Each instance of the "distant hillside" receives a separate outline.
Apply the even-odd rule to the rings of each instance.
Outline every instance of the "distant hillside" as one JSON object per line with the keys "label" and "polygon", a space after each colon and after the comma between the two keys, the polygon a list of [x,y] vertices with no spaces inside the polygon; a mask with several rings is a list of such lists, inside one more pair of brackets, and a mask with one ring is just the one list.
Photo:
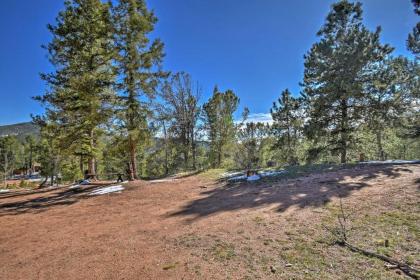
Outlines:
{"label": "distant hillside", "polygon": [[25,136],[30,135],[38,136],[39,134],[39,127],[36,125],[30,122],[24,122],[26,123],[21,123],[9,125],[0,126],[0,137],[11,135],[15,135],[16,136],[20,139],[24,139]]}

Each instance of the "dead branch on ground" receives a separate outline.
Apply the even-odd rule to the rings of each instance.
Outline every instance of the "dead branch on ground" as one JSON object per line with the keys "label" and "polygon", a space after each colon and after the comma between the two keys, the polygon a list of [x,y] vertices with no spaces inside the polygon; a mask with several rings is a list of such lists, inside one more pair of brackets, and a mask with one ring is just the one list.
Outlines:
{"label": "dead branch on ground", "polygon": [[373,257],[381,260],[389,264],[387,267],[401,270],[405,274],[410,277],[417,280],[419,277],[420,272],[418,269],[401,262],[383,255],[362,249],[348,242],[348,219],[349,215],[346,215],[343,206],[341,198],[340,201],[340,212],[337,216],[338,220],[338,227],[333,229],[328,227],[324,225],[323,227],[329,232],[336,238],[335,243],[341,246],[349,248],[351,251],[362,254],[369,257]]}

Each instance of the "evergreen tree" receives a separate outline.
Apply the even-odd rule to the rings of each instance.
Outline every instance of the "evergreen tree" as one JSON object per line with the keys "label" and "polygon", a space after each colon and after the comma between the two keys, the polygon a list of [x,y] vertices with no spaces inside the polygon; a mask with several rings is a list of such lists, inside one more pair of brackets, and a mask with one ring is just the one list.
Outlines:
{"label": "evergreen tree", "polygon": [[148,106],[145,102],[145,98],[150,99],[154,97],[156,89],[159,79],[167,75],[159,69],[163,58],[163,44],[160,40],[156,39],[151,42],[148,37],[158,19],[147,8],[144,0],[120,0],[117,6],[113,8],[113,21],[115,33],[115,41],[117,49],[117,63],[119,72],[119,76],[121,80],[118,84],[118,88],[121,92],[120,99],[120,108],[122,112],[123,128],[127,136],[127,149],[129,153],[129,174],[130,180],[138,179],[137,170],[137,150],[141,135],[143,131],[148,129],[147,124]]}
{"label": "evergreen tree", "polygon": [[410,95],[410,91],[408,84],[411,77],[409,69],[409,63],[407,59],[400,57],[395,59],[391,58],[384,59],[383,61],[369,64],[365,70],[365,76],[364,87],[366,102],[365,120],[371,132],[376,136],[377,154],[377,158],[381,160],[385,160],[385,155],[383,145],[383,135],[387,127],[396,126],[398,121],[405,112],[410,108],[412,100]]}
{"label": "evergreen tree", "polygon": [[[47,182],[49,178],[50,182],[50,185],[53,185],[57,176],[59,168],[60,150],[63,150],[63,149],[59,148],[59,141],[57,135],[57,128],[56,124],[52,123],[48,123],[39,119],[37,121],[41,128],[41,138],[37,147],[37,160],[41,165],[40,175],[45,177],[45,180],[40,184],[44,187]],[[64,154],[69,152],[64,149]]]}
{"label": "evergreen tree", "polygon": [[239,99],[232,90],[228,90],[224,93],[219,91],[217,87],[214,88],[213,94],[209,101],[203,105],[203,110],[206,130],[208,131],[208,137],[210,141],[210,160],[212,167],[220,167],[225,153],[225,149],[229,143],[233,141],[235,136],[235,127],[233,118],[233,114],[236,110],[239,104]]}
{"label": "evergreen tree", "polygon": [[[416,59],[420,59],[420,22],[418,22],[411,33],[409,35],[407,41],[407,45],[408,49],[412,51],[412,52],[416,57]],[[420,15],[420,1],[418,0],[412,0],[414,7],[414,12],[418,15]]]}
{"label": "evergreen tree", "polygon": [[17,166],[18,158],[18,150],[19,142],[15,136],[7,136],[3,137],[0,137],[0,171],[3,176],[4,189],[7,187],[6,180],[12,175],[13,171]]}
{"label": "evergreen tree", "polygon": [[267,137],[269,131],[269,127],[263,123],[257,122],[246,122],[239,127],[237,133],[239,151],[237,159],[241,166],[240,167],[244,168],[249,171],[257,168],[261,166],[262,155],[261,155],[263,147],[264,142],[263,141],[265,137]]}
{"label": "evergreen tree", "polygon": [[56,20],[56,25],[47,25],[54,38],[46,48],[49,54],[49,58],[55,69],[54,73],[40,75],[49,84],[49,91],[42,96],[34,97],[46,106],[46,112],[45,116],[49,123],[53,123],[59,133],[57,135],[60,147],[71,151],[88,159],[88,173],[95,178],[96,171],[95,160],[98,152],[96,147],[101,126],[107,122],[112,112],[112,103],[114,95],[111,89],[115,76],[112,61],[114,54],[111,19],[108,5],[99,0],[66,0],[65,9],[60,12]]}
{"label": "evergreen tree", "polygon": [[[317,34],[321,40],[314,44],[309,52],[305,57],[305,67],[303,84],[305,105],[308,111],[309,122],[306,128],[306,133],[309,138],[319,142],[322,138],[327,139],[326,146],[320,149],[327,149],[334,154],[340,154],[340,162],[344,164],[347,160],[347,152],[354,142],[353,136],[363,114],[363,84],[360,77],[366,65],[374,61],[380,61],[393,50],[387,45],[381,45],[379,41],[380,30],[379,26],[375,32],[371,32],[362,24],[362,8],[359,2],[351,3],[346,0],[342,0],[332,5],[332,9],[326,18],[326,22]],[[321,147],[315,147],[318,151]]]}
{"label": "evergreen tree", "polygon": [[129,156],[127,148],[127,136],[123,135],[118,130],[111,133],[113,134],[108,137],[104,148],[102,152],[102,156],[104,164],[103,165],[104,172],[110,180],[116,178],[116,175],[121,174],[127,175],[129,178],[130,173],[127,167],[128,162],[127,159]]}
{"label": "evergreen tree", "polygon": [[[420,61],[419,63],[420,55],[420,23],[419,21],[413,29],[412,33],[408,35],[407,45],[408,49],[415,55],[415,60],[410,64],[411,74],[410,84],[411,86],[411,95],[413,99],[412,104],[412,114],[408,118],[406,126],[408,128],[405,134],[410,138],[416,138],[420,137],[420,109],[419,111],[420,103]],[[414,12],[418,15],[420,15],[420,0],[412,0],[414,7]]]}
{"label": "evergreen tree", "polygon": [[271,110],[272,119],[273,119],[272,131],[278,142],[275,144],[274,148],[282,151],[282,159],[286,162],[293,165],[297,163],[296,150],[297,142],[298,142],[303,125],[303,119],[301,105],[301,100],[298,98],[294,98],[288,89],[287,89],[282,92],[280,97],[278,100],[278,105],[275,101]]}
{"label": "evergreen tree", "polygon": [[25,167],[26,173],[29,173],[29,175],[32,175],[33,171],[33,167],[35,155],[36,145],[37,144],[36,141],[35,137],[33,135],[29,135],[25,137],[24,145],[25,163]]}

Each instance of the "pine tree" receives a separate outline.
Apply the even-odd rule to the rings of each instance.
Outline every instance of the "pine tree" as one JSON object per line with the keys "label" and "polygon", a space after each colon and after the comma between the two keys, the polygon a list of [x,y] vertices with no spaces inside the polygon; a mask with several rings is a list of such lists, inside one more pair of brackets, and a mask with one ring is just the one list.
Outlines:
{"label": "pine tree", "polygon": [[326,18],[326,22],[317,34],[321,40],[314,44],[305,58],[304,82],[303,80],[305,106],[307,107],[309,120],[306,133],[309,138],[319,142],[322,138],[327,140],[327,146],[322,148],[328,150],[335,154],[340,154],[340,162],[344,164],[347,160],[347,151],[354,142],[353,134],[356,129],[363,114],[363,84],[360,77],[367,63],[374,61],[380,61],[393,50],[387,45],[382,46],[379,41],[380,31],[379,26],[375,32],[370,32],[362,23],[362,11],[361,2],[350,3],[346,0],[342,0],[332,5],[332,9]]}
{"label": "pine tree", "polygon": [[282,159],[289,164],[297,164],[296,151],[296,147],[303,125],[303,119],[301,105],[301,99],[293,97],[289,90],[287,89],[282,92],[280,97],[278,100],[278,105],[275,101],[271,110],[272,119],[273,119],[272,131],[278,142],[275,144],[274,148],[282,150]]}
{"label": "pine tree", "polygon": [[[407,46],[410,51],[416,56],[416,59],[420,59],[420,22],[418,22],[411,33],[409,35],[407,41]],[[414,7],[414,12],[418,15],[420,15],[420,1],[418,0],[412,0]]]}
{"label": "pine tree", "polygon": [[17,167],[17,153],[18,139],[14,136],[10,136],[0,137],[0,172],[2,173],[4,188],[8,187],[6,182],[9,176],[12,175],[13,170]]}
{"label": "pine tree", "polygon": [[51,186],[53,185],[57,176],[59,168],[59,162],[61,149],[65,153],[70,152],[59,147],[60,144],[59,141],[57,125],[54,123],[49,123],[46,121],[39,118],[35,121],[41,128],[40,132],[41,138],[37,146],[37,160],[41,165],[40,175],[45,177],[45,179],[40,186],[45,186],[49,177]]}
{"label": "pine tree", "polygon": [[263,145],[263,139],[267,136],[269,131],[269,127],[263,123],[259,122],[246,122],[239,127],[237,133],[239,151],[237,159],[241,166],[239,167],[245,168],[248,172],[259,167],[261,162],[261,156]]}
{"label": "pine tree", "polygon": [[112,132],[107,138],[104,149],[102,151],[104,173],[107,174],[109,179],[115,179],[115,175],[122,174],[126,175],[130,175],[127,169],[127,158],[129,158],[127,147],[127,136],[120,133],[122,132],[117,130]]}
{"label": "pine tree", "polygon": [[[420,110],[418,109],[420,105],[420,61],[420,23],[419,21],[413,29],[412,33],[408,35],[407,45],[408,49],[415,55],[415,59],[410,66],[412,79],[411,77],[410,82],[411,88],[412,104],[413,109],[412,115],[408,121],[406,136],[412,138],[416,138],[420,137]],[[414,7],[414,12],[418,15],[420,15],[420,0],[412,0]]]}
{"label": "pine tree", "polygon": [[210,142],[210,160],[213,167],[220,167],[223,160],[225,149],[230,142],[232,142],[235,136],[235,127],[233,118],[233,114],[236,110],[239,104],[239,99],[232,90],[228,90],[224,93],[219,91],[217,87],[214,88],[213,94],[209,101],[203,105],[203,109],[205,124]]}
{"label": "pine tree", "polygon": [[157,21],[156,16],[146,8],[145,0],[120,0],[117,6],[113,8],[113,22],[115,33],[115,41],[118,52],[117,57],[117,61],[119,76],[121,80],[118,84],[118,88],[121,92],[120,97],[120,108],[123,113],[123,127],[127,135],[127,148],[129,152],[129,160],[130,180],[138,179],[137,172],[137,150],[142,130],[148,130],[147,124],[148,106],[144,101],[153,98],[160,78],[165,77],[167,74],[161,71],[160,66],[164,55],[163,50],[163,43],[157,39],[151,42],[148,36],[152,32]]}
{"label": "pine tree", "polygon": [[109,4],[105,4],[99,0],[66,0],[65,9],[60,12],[56,20],[56,25],[47,25],[54,38],[46,48],[49,54],[49,59],[55,68],[55,72],[48,74],[42,74],[41,77],[48,83],[49,91],[42,96],[34,97],[46,106],[46,119],[55,125],[58,131],[59,146],[81,156],[88,159],[88,173],[95,178],[96,174],[95,158],[98,152],[96,148],[100,127],[107,122],[112,112],[112,103],[114,95],[111,89],[115,76],[112,61],[114,54],[111,19],[109,11]]}
{"label": "pine tree", "polygon": [[25,150],[24,154],[26,155],[25,160],[25,169],[26,173],[29,173],[29,175],[32,175],[33,171],[33,167],[35,155],[36,141],[35,137],[33,135],[29,135],[25,137],[24,146],[24,150]]}
{"label": "pine tree", "polygon": [[368,64],[365,70],[365,76],[364,87],[366,102],[365,120],[371,132],[375,134],[376,138],[377,152],[378,159],[385,160],[385,154],[383,146],[383,134],[387,127],[396,127],[401,116],[410,108],[412,100],[410,94],[409,84],[411,77],[409,69],[409,63],[407,59],[400,57],[398,58],[387,58],[380,62]]}

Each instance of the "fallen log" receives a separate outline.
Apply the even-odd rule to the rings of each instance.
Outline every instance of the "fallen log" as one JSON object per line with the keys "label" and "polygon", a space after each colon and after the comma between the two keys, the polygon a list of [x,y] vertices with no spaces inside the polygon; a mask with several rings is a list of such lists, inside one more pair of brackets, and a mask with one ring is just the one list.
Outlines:
{"label": "fallen log", "polygon": [[419,270],[408,265],[404,263],[402,263],[394,259],[369,251],[359,248],[347,242],[342,240],[337,242],[339,245],[344,246],[348,248],[352,251],[355,252],[360,253],[369,257],[374,257],[384,261],[399,269],[403,272],[408,276],[414,279],[419,279],[420,272]]}

